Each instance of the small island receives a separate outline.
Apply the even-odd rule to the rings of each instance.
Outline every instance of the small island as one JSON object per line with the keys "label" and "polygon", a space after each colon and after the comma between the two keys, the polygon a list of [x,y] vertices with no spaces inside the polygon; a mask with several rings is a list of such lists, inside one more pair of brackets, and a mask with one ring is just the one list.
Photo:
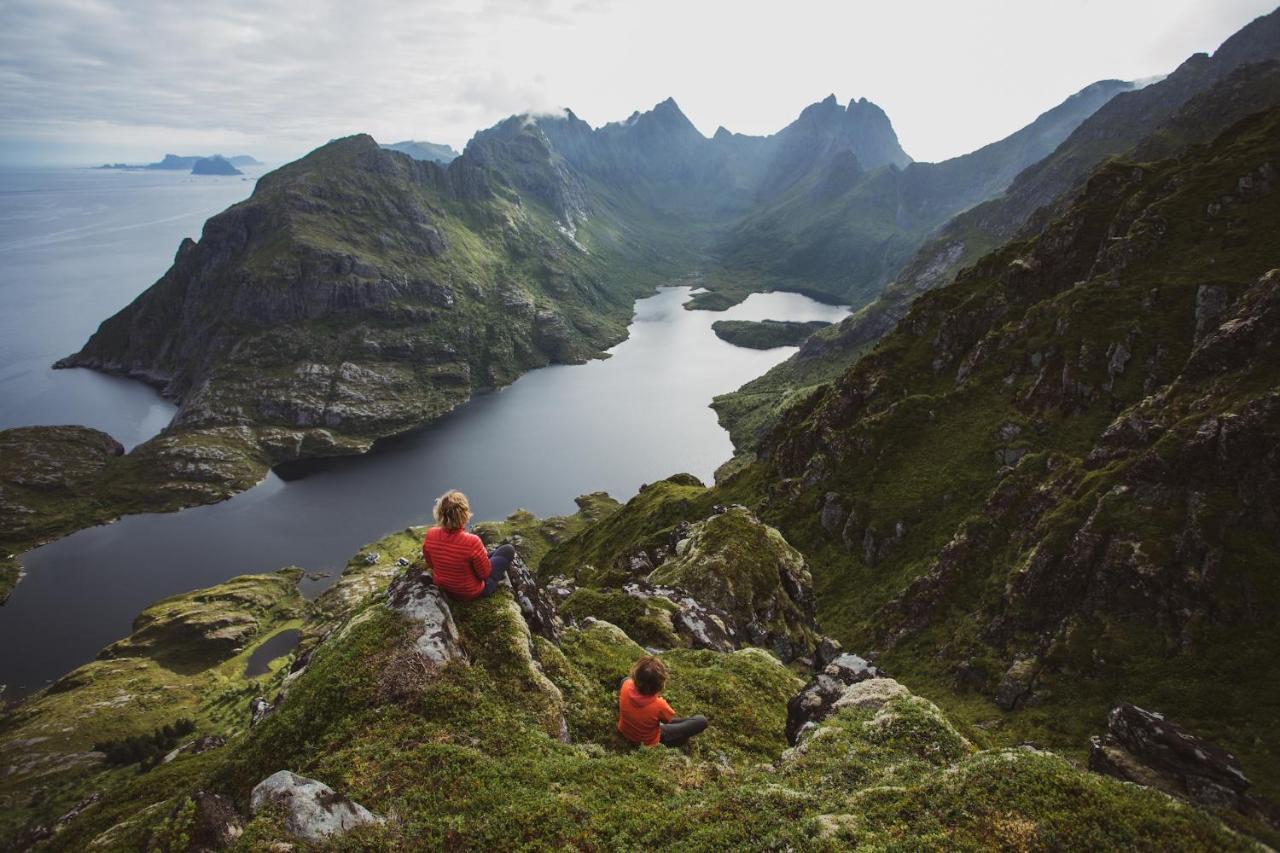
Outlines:
{"label": "small island", "polygon": [[717,337],[736,346],[755,349],[768,349],[785,346],[797,346],[809,336],[830,324],[824,321],[796,322],[765,319],[761,321],[723,320],[712,323],[712,328]]}
{"label": "small island", "polygon": [[[189,171],[193,174],[243,174],[238,171],[196,171],[199,164],[205,161],[218,160],[225,162],[232,167],[261,165],[261,161],[247,154],[235,155],[228,157],[219,154],[209,155],[178,155],[170,153],[164,155],[160,161],[145,164],[113,163],[106,163],[94,168],[116,170],[181,171]],[[202,166],[205,169],[223,169],[220,164]]]}
{"label": "small island", "polygon": [[244,174],[231,162],[220,155],[213,156],[197,160],[192,166],[191,175],[223,175],[230,176]]}

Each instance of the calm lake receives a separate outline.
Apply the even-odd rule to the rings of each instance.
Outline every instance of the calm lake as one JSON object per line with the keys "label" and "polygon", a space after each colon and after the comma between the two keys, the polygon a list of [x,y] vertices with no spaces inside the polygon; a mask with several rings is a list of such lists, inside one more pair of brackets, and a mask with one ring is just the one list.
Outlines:
{"label": "calm lake", "polygon": [[[549,367],[529,373],[505,389],[483,394],[428,427],[379,443],[369,455],[311,462],[303,475],[286,480],[273,473],[257,487],[223,503],[169,514],[129,516],[113,524],[84,530],[27,554],[22,561],[28,573],[0,613],[0,683],[10,685],[6,698],[34,690],[94,656],[103,646],[128,633],[134,615],[158,598],[216,583],[235,575],[297,565],[311,571],[338,571],[363,545],[391,531],[428,520],[433,497],[451,486],[467,491],[478,519],[500,519],[521,506],[543,516],[574,511],[574,496],[602,489],[624,500],[644,484],[684,470],[709,482],[716,467],[731,456],[732,446],[708,405],[714,395],[737,388],[794,352],[794,347],[757,351],[732,346],[714,337],[710,323],[720,319],[838,320],[846,311],[791,293],[758,294],[725,313],[686,311],[689,287],[671,287],[639,301],[628,339],[611,350],[611,358],[582,365]],[[158,275],[154,272],[134,284],[140,290]]]}

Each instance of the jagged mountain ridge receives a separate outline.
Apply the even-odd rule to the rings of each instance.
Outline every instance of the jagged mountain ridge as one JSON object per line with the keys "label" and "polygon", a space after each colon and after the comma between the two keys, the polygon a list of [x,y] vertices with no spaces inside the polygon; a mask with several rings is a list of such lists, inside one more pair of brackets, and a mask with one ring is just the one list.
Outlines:
{"label": "jagged mountain ridge", "polygon": [[1280,77],[1274,63],[1280,56],[1280,12],[1274,12],[1251,23],[1225,42],[1211,58],[1198,53],[1167,78],[1140,90],[1120,95],[1083,122],[1049,157],[1024,171],[1005,194],[957,215],[917,250],[877,298],[836,326],[813,335],[795,356],[741,389],[718,400],[716,406],[738,449],[749,451],[787,402],[815,385],[832,379],[850,366],[872,343],[895,327],[920,293],[949,284],[958,270],[1017,233],[1024,237],[1036,234],[1071,198],[1091,169],[1108,157],[1123,154],[1141,159],[1167,157],[1193,143],[1206,143],[1241,118],[1280,102]]}
{"label": "jagged mountain ridge", "polygon": [[[519,371],[555,360],[582,360],[617,339],[638,284],[699,266],[711,256],[718,222],[768,188],[784,187],[804,168],[798,153],[812,148],[812,167],[863,160],[893,174],[906,159],[882,110],[862,100],[843,108],[829,97],[772,138],[703,138],[672,101],[595,130],[574,116],[514,116],[474,136],[463,154],[446,165],[398,158],[366,137],[338,140],[262,178],[251,199],[210,220],[199,243],[185,242],[165,278],[101,327],[84,349],[59,366],[87,366],[144,379],[181,403],[167,441],[201,446],[195,431],[223,430],[219,440],[239,447],[258,464],[366,448],[372,439],[422,423],[466,398],[474,389],[509,382]],[[358,320],[333,339],[320,334],[337,317]],[[511,311],[516,321],[498,331],[481,318]]]}

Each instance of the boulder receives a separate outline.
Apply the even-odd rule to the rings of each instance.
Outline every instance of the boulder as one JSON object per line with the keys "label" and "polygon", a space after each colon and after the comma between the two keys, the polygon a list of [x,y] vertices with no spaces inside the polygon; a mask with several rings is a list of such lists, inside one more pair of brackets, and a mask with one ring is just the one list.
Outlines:
{"label": "boulder", "polygon": [[255,786],[251,795],[251,809],[255,816],[265,808],[275,808],[281,811],[286,829],[298,837],[311,842],[321,842],[360,826],[384,821],[363,806],[335,792],[322,782],[297,775],[287,770],[281,770],[265,779]]}
{"label": "boulder", "polygon": [[273,708],[272,704],[263,697],[255,697],[250,703],[250,711],[251,715],[250,724],[251,728],[257,725],[269,715]]}
{"label": "boulder", "polygon": [[803,733],[815,726],[832,713],[836,705],[851,687],[867,680],[882,678],[880,671],[860,656],[842,652],[827,663],[819,673],[799,692],[788,701],[785,734],[789,743],[793,745],[798,743]]}
{"label": "boulder", "polygon": [[1228,808],[1274,825],[1278,824],[1276,808],[1244,793],[1251,783],[1232,754],[1200,738],[1156,712],[1151,712],[1128,703],[1120,703],[1109,712],[1107,733],[1091,738],[1089,768],[1094,771],[1163,791],[1171,795],[1213,808]]}
{"label": "boulder", "polygon": [[1004,710],[1013,710],[1030,695],[1039,671],[1039,664],[1035,658],[1027,657],[1017,657],[1009,667],[998,686],[995,700],[997,705]]}
{"label": "boulder", "polygon": [[414,644],[415,652],[430,666],[442,666],[452,660],[465,660],[457,627],[444,596],[428,574],[422,573],[412,573],[397,576],[388,587],[386,600],[387,606],[420,627],[420,632]]}

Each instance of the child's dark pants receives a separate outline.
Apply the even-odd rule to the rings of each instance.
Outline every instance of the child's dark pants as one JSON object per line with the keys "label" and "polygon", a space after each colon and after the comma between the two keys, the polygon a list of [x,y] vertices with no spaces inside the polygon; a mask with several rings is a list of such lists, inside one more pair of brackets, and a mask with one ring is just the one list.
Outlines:
{"label": "child's dark pants", "polygon": [[661,739],[662,744],[669,747],[679,747],[687,743],[689,739],[705,730],[708,724],[707,718],[701,714],[689,717],[674,717],[671,722],[660,725]]}

